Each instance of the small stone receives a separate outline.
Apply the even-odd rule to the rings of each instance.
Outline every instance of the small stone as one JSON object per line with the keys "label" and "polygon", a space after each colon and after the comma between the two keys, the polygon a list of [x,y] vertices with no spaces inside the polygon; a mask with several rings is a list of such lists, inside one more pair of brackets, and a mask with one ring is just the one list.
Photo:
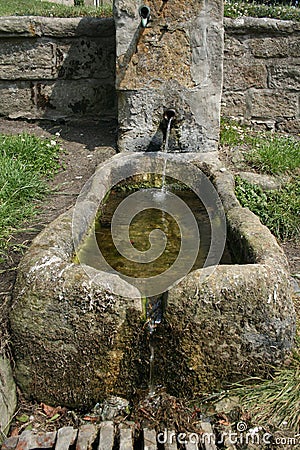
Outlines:
{"label": "small stone", "polygon": [[112,420],[117,416],[122,415],[125,413],[129,406],[129,402],[125,399],[124,399],[120,397],[112,396],[110,397],[104,401],[102,411],[101,417],[103,421],[108,420]]}
{"label": "small stone", "polygon": [[238,407],[239,405],[239,401],[238,397],[227,397],[229,398],[224,398],[216,403],[215,405],[215,409],[217,413],[228,413],[232,411]]}
{"label": "small stone", "polygon": [[262,190],[266,191],[271,190],[276,190],[280,188],[282,183],[279,179],[273,176],[269,175],[265,175],[252,172],[239,172],[239,176],[244,180],[252,184],[259,186]]}
{"label": "small stone", "polygon": [[19,436],[12,436],[14,437],[9,437],[9,438],[5,440],[1,448],[1,450],[15,450],[16,447],[18,442]]}
{"label": "small stone", "polygon": [[133,431],[131,427],[120,426],[120,444],[119,449],[122,450],[133,450],[133,440],[132,431]]}
{"label": "small stone", "polygon": [[108,450],[113,448],[114,442],[114,425],[112,421],[108,421],[101,423],[100,432],[100,436],[98,450]]}
{"label": "small stone", "polygon": [[98,432],[98,428],[96,426],[92,425],[88,424],[90,425],[83,425],[80,429],[78,435],[76,446],[76,450],[92,450],[93,446],[94,443],[97,437]]}
{"label": "small stone", "polygon": [[77,435],[77,430],[70,426],[71,427],[64,427],[60,429],[59,430],[57,434],[57,439],[56,443],[55,450],[63,450],[67,449],[75,443]]}

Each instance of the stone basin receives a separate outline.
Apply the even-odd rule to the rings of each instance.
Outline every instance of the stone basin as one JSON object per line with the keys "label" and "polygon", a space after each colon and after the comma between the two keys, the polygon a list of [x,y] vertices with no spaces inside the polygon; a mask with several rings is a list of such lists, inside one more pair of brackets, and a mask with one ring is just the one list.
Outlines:
{"label": "stone basin", "polygon": [[[83,409],[89,408],[109,395],[115,394],[130,399],[139,390],[149,388],[149,333],[145,325],[140,290],[117,274],[100,271],[86,265],[74,263],[74,255],[93,225],[99,206],[116,180],[134,173],[161,173],[166,155],[161,154],[127,153],[117,155],[101,165],[82,191],[75,206],[60,216],[38,235],[21,261],[15,286],[10,321],[17,384],[28,397],[50,404],[57,404]],[[284,253],[270,232],[249,209],[241,207],[234,194],[234,181],[232,175],[224,169],[215,152],[200,154],[168,154],[168,160],[179,172],[184,165],[198,169],[214,184],[223,205],[227,227],[227,241],[236,261],[233,265],[209,265],[185,275],[168,289],[163,322],[159,325],[153,338],[155,347],[155,383],[163,385],[170,394],[192,398],[202,391],[219,388],[223,383],[237,380],[252,375],[265,375],[271,367],[281,365],[292,347],[295,330],[295,314],[292,301],[287,262]]]}

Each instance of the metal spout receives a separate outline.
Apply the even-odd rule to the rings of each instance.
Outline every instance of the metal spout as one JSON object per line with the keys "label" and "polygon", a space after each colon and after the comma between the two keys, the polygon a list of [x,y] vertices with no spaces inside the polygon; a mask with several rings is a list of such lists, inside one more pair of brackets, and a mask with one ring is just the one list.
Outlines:
{"label": "metal spout", "polygon": [[168,123],[169,121],[174,119],[176,115],[176,113],[175,109],[168,109],[164,112],[164,116],[163,116],[165,120],[167,120]]}
{"label": "metal spout", "polygon": [[147,6],[144,5],[139,8],[139,14],[141,18],[141,25],[144,29],[146,27],[150,20],[150,8]]}

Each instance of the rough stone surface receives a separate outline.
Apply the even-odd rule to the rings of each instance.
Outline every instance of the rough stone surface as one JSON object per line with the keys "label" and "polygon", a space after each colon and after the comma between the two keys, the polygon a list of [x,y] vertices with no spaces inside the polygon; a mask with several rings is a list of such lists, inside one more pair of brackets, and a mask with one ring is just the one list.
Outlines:
{"label": "rough stone surface", "polygon": [[35,17],[28,17],[20,19],[16,17],[1,18],[0,31],[0,79],[1,99],[0,114],[12,118],[24,117],[31,119],[41,118],[50,119],[85,117],[90,116],[104,118],[116,118],[115,77],[115,52],[114,25],[112,19],[74,18],[66,19]]}
{"label": "rough stone surface", "polygon": [[[249,210],[238,207],[228,210],[229,231],[237,257],[249,263],[230,266],[218,266],[205,282],[198,282],[200,274],[197,270],[186,276],[180,284],[169,290],[166,317],[174,336],[176,336],[179,348],[176,356],[177,360],[184,361],[187,373],[185,391],[193,384],[193,391],[198,393],[203,385],[220,387],[220,381],[239,379],[242,371],[243,375],[260,375],[266,369],[266,364],[278,365],[291,347],[294,332],[295,318],[285,257],[272,235]],[[182,381],[182,394],[184,390],[184,382]]]}
{"label": "rough stone surface", "polygon": [[101,424],[100,431],[100,436],[98,450],[106,450],[112,448],[113,448],[114,440],[114,425],[112,421],[106,421]]}
{"label": "rough stone surface", "polygon": [[13,83],[9,81],[0,81],[1,103],[1,114],[12,119],[25,117],[29,119],[46,119],[55,120],[65,118],[83,118],[104,119],[114,118],[115,105],[114,100],[114,89],[110,83],[99,83],[99,81],[94,79],[82,80],[68,80],[32,82],[24,81],[14,81]]}
{"label": "rough stone surface", "polygon": [[285,21],[264,18],[260,19],[249,18],[229,19],[224,19],[225,31],[224,66],[224,85],[222,101],[222,115],[244,118],[267,125],[270,120],[274,120],[274,128],[290,132],[297,132],[299,128],[299,96],[300,92],[299,57],[299,39],[300,33],[299,22]]}
{"label": "rough stone surface", "polygon": [[[124,360],[129,355],[126,349],[133,338],[132,333],[139,321],[140,311],[140,302],[118,297],[103,288],[103,277],[99,286],[96,278],[90,278],[82,266],[71,263],[72,253],[71,214],[69,212],[58,219],[35,240],[20,267],[20,273],[15,292],[15,303],[12,308],[11,323],[13,330],[13,344],[17,363],[15,371],[18,383],[25,393],[47,403],[62,403],[71,407],[90,407],[111,393],[119,382],[121,391],[126,396],[129,380],[121,370]],[[107,284],[111,282],[108,277]]]}
{"label": "rough stone surface", "polygon": [[11,419],[15,411],[16,405],[17,405],[16,388],[10,363],[9,359],[2,354],[0,357],[0,433],[1,431],[0,440],[0,444],[2,440],[2,436],[8,432],[10,424]]}
{"label": "rough stone surface", "polygon": [[177,0],[170,3],[165,1],[160,8],[154,0],[147,3],[151,11],[151,19],[146,28],[140,27],[139,7],[141,3],[137,1],[115,0],[115,9],[117,64],[116,82],[117,88],[120,133],[118,143],[120,151],[146,151],[161,150],[165,139],[167,122],[163,119],[164,111],[169,108],[176,109],[176,116],[172,126],[169,147],[171,151],[200,152],[215,150],[218,139],[220,106],[222,83],[223,37],[222,14],[222,3],[218,1],[211,2]]}
{"label": "rough stone surface", "polygon": [[[146,135],[150,137],[145,146],[156,150],[161,147],[165,137],[166,124],[162,119],[165,108],[176,107],[178,120],[172,126],[170,144],[173,149],[202,150],[216,143],[215,126],[218,122],[218,113],[215,108],[217,97],[205,94],[206,89],[216,93],[214,81],[220,78],[222,54],[220,47],[218,20],[218,6],[212,6],[208,12],[199,0],[198,6],[199,14],[196,27],[189,29],[184,22],[190,17],[190,9],[184,6],[185,15],[177,25],[169,8],[174,6],[166,2],[161,14],[152,13],[152,20],[147,29],[138,29],[137,4],[127,15],[118,15],[116,22],[127,25],[118,31],[118,61],[119,106],[124,109],[119,118],[121,127],[120,144],[121,149],[123,132],[129,134],[137,131],[136,146],[144,149]],[[0,21],[0,86],[1,94],[0,115],[12,118],[47,119],[76,118],[91,116],[104,119],[117,117],[115,81],[116,46],[114,21],[110,19],[86,18],[49,18],[48,17],[2,17]],[[222,114],[267,124],[270,120],[274,120],[274,129],[290,132],[299,132],[300,112],[298,105],[300,88],[299,76],[300,32],[298,22],[248,18],[232,19],[225,18],[224,75],[224,87],[222,97]],[[205,51],[205,18],[208,14],[212,25],[207,31],[207,55]],[[151,84],[145,82],[147,76],[151,77]],[[210,86],[205,84],[208,73]],[[131,88],[126,94],[125,85]],[[133,42],[127,43],[130,36]],[[207,142],[201,136],[207,136]]]}
{"label": "rough stone surface", "polygon": [[70,426],[68,427],[64,427],[59,429],[57,433],[57,437],[55,445],[55,450],[65,450],[67,449],[75,443],[77,436],[78,431],[77,430]]}
{"label": "rough stone surface", "polygon": [[94,446],[93,445],[96,439],[98,432],[98,427],[94,425],[90,424],[81,427],[78,433],[77,441],[76,446],[76,450],[92,450]]}
{"label": "rough stone surface", "polygon": [[280,188],[282,184],[282,180],[281,180],[277,177],[276,177],[269,175],[258,174],[253,172],[239,172],[239,176],[243,179],[248,182],[259,186],[264,190],[266,191],[271,190],[275,190]]}
{"label": "rough stone surface", "polygon": [[267,119],[276,118],[290,118],[298,116],[298,109],[299,93],[280,90],[274,91],[270,89],[260,90],[250,89],[248,97],[251,103],[249,110],[250,119],[252,117],[260,118],[263,117]]}
{"label": "rough stone surface", "polygon": [[[20,264],[10,319],[16,367],[16,378],[24,393],[40,401],[76,407],[89,407],[111,395],[118,395],[127,398],[138,388],[147,387],[149,379],[149,336],[141,316],[141,303],[135,288],[122,281],[118,275],[111,275],[71,262],[74,252],[93,222],[96,207],[119,171],[124,172],[129,168],[140,174],[141,164],[145,171],[155,170],[154,161],[149,155],[149,166],[145,167],[141,153],[127,154],[124,163],[125,154],[118,154],[97,170],[96,175],[102,179],[100,184],[95,177],[87,187],[87,197],[78,210],[81,214],[74,215],[73,225],[78,232],[73,241],[71,230],[72,211],[67,212],[47,227],[35,240]],[[222,166],[215,152],[198,154],[174,154],[169,157],[181,162],[180,168],[185,160],[199,167],[213,180],[223,204],[228,223],[228,240],[237,264],[218,266],[211,273],[210,268],[194,271],[169,290],[164,323],[158,327],[152,339],[156,354],[160,354],[155,366],[154,383],[162,384],[170,394],[192,397],[200,391],[220,386],[222,382],[250,375],[263,375],[270,365],[280,365],[292,346],[295,326],[295,320],[287,262],[283,252],[272,235],[248,209],[241,208],[234,194],[233,177]],[[123,297],[112,294],[109,288],[117,285],[123,288]]]}

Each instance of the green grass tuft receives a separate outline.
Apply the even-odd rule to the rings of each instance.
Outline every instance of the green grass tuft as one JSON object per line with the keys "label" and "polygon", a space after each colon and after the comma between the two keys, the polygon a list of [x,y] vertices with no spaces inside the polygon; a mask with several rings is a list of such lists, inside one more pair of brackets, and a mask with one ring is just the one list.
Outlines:
{"label": "green grass tuft", "polygon": [[47,184],[47,179],[51,178],[60,168],[59,158],[60,148],[54,140],[40,139],[32,135],[26,134],[15,136],[11,136],[0,134],[0,259],[4,258],[11,244],[10,240],[12,235],[22,229],[25,221],[33,217],[38,211],[36,200],[41,200],[49,191]]}
{"label": "green grass tuft", "polygon": [[267,380],[262,380],[255,378],[246,380],[241,384],[232,385],[227,392],[227,396],[235,396],[239,397],[241,407],[251,415],[251,422],[266,427],[277,427],[284,426],[285,429],[299,433],[300,429],[300,369],[299,365],[279,369]]}
{"label": "green grass tuft", "polygon": [[282,241],[290,239],[299,239],[300,227],[300,178],[286,184],[280,190],[264,191],[258,186],[253,185],[237,176],[235,189],[236,195],[242,206],[247,207],[256,214],[264,225],[266,225],[275,236]]}
{"label": "green grass tuft", "polygon": [[2,0],[0,0],[0,16],[27,16],[31,15],[35,16],[54,17],[81,17],[85,16],[98,17],[112,17],[112,3],[104,3],[102,7],[84,6],[81,1],[77,6],[68,6],[45,1],[43,0],[10,0],[9,2]]}
{"label": "green grass tuft", "polygon": [[282,136],[270,132],[263,135],[255,136],[249,140],[253,149],[245,155],[246,160],[252,167],[261,172],[276,175],[291,172],[300,167],[300,141],[292,137]]}
{"label": "green grass tuft", "polygon": [[220,142],[222,146],[236,147],[241,149],[244,156],[244,160],[249,169],[255,169],[256,172],[269,174],[288,178],[279,190],[265,191],[260,187],[243,180],[237,175],[235,189],[236,195],[242,206],[247,207],[257,215],[263,224],[267,226],[279,240],[299,239],[300,229],[300,178],[299,174],[300,164],[300,139],[272,132],[259,132],[229,119],[222,119],[221,124]]}

